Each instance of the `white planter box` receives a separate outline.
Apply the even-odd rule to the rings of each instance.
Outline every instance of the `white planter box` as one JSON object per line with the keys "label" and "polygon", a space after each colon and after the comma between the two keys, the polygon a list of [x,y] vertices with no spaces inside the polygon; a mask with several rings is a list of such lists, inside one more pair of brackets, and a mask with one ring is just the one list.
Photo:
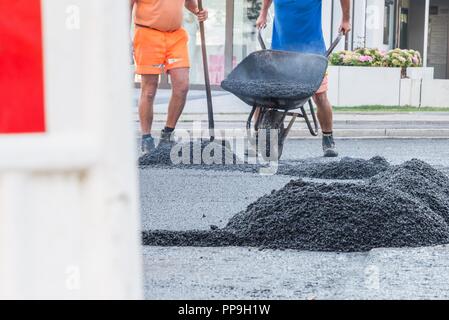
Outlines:
{"label": "white planter box", "polygon": [[432,67],[409,67],[406,74],[408,79],[417,80],[433,80],[434,78],[434,68]]}
{"label": "white planter box", "polygon": [[421,106],[428,107],[426,106],[433,107],[449,107],[449,80],[444,80],[437,79],[433,80],[422,80],[422,90],[421,95],[422,97],[421,102]]}
{"label": "white planter box", "polygon": [[363,67],[339,67],[333,66],[329,69],[330,79],[330,83],[329,94],[333,105],[346,106],[375,105],[400,105],[401,68]]}
{"label": "white planter box", "polygon": [[411,79],[407,78],[405,79],[401,79],[400,84],[401,82],[400,91],[400,106],[408,106],[419,107],[421,102],[421,84],[422,80],[416,79]]}
{"label": "white planter box", "polygon": [[336,66],[329,66],[328,68],[329,82],[329,86],[328,95],[329,99],[332,104],[339,105],[338,103],[339,99],[339,75],[340,67]]}

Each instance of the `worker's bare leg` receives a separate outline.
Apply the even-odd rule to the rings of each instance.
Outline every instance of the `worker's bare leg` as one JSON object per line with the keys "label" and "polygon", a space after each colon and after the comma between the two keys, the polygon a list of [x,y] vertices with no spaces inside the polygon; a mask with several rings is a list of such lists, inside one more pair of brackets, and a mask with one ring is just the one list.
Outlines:
{"label": "worker's bare leg", "polygon": [[314,95],[313,99],[317,107],[317,116],[320,123],[321,128],[323,132],[333,132],[333,113],[332,106],[330,103],[326,92],[322,93],[318,93]]}
{"label": "worker's bare leg", "polygon": [[142,136],[142,153],[150,153],[155,149],[155,145],[153,137],[152,138],[151,133],[153,118],[153,105],[158,85],[159,75],[142,75],[141,92],[139,103],[139,114]]}
{"label": "worker's bare leg", "polygon": [[323,136],[323,149],[325,157],[334,157],[339,156],[335,149],[335,145],[333,137],[333,112],[332,107],[327,96],[327,92],[322,92],[314,95],[313,99],[317,107],[317,116],[322,130]]}
{"label": "worker's bare leg", "polygon": [[169,71],[172,87],[172,94],[168,109],[168,112],[166,126],[168,128],[174,129],[184,109],[189,88],[189,68],[177,68]]}
{"label": "worker's bare leg", "polygon": [[141,129],[142,135],[146,135],[151,134],[152,125],[153,119],[153,105],[158,85],[159,75],[142,75],[141,94],[139,104],[139,113]]}

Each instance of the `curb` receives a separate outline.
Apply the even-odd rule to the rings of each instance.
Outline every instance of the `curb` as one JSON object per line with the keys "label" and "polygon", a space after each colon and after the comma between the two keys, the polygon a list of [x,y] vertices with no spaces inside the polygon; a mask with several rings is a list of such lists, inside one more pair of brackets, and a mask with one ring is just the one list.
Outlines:
{"label": "curb", "polygon": [[[370,125],[382,123],[392,125],[405,125],[403,124],[412,125],[447,125],[449,128],[449,117],[428,117],[422,116],[397,118],[391,118],[387,119],[371,117],[367,115],[365,119],[361,118],[343,119],[337,115],[334,115],[334,124],[351,125],[364,125],[366,124]],[[221,122],[226,123],[231,122],[246,122],[249,115],[224,115],[216,114],[214,117],[216,122]],[[186,113],[186,114],[181,115],[180,122],[207,121],[208,118],[207,114],[190,114]],[[154,116],[154,121],[165,121],[166,117],[166,114],[156,114]],[[137,119],[137,115],[135,115],[133,119]]]}
{"label": "curb", "polygon": [[[347,129],[343,128],[339,129],[335,129],[335,135],[337,139],[343,139],[347,138],[356,139],[449,139],[449,128],[434,129],[424,128],[384,128],[362,129]],[[314,138],[307,129],[292,129],[287,137],[290,139],[314,139]],[[164,123],[155,123],[153,130],[154,135],[157,136],[160,134],[160,130],[164,127]],[[139,133],[138,123],[136,123],[136,132]],[[215,130],[220,131],[219,127]],[[203,128],[207,130],[207,127]]]}
{"label": "curb", "polygon": [[[419,128],[401,129],[402,128],[394,129],[388,129],[336,129],[335,134],[337,138],[377,138],[381,139],[390,138],[399,138],[403,139],[408,138],[432,138],[449,139],[449,129],[423,129]],[[297,129],[291,131],[289,135],[289,139],[301,139],[313,137],[310,135],[309,130]]]}

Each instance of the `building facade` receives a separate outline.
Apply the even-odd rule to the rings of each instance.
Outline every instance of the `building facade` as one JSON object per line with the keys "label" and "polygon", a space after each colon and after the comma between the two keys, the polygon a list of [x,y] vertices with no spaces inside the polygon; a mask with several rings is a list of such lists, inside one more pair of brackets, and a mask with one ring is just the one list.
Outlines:
{"label": "building facade", "polygon": [[[380,48],[386,50],[398,47],[418,50],[422,53],[425,66],[435,67],[435,78],[442,79],[449,78],[448,48],[449,44],[449,0],[352,0],[352,19],[353,31],[337,49],[353,49],[361,47]],[[255,25],[263,0],[208,0],[204,3],[210,11],[210,18],[206,25],[206,33],[209,63],[209,71],[212,82],[217,89],[223,79],[233,68],[239,62],[250,53],[258,49],[257,36]],[[199,27],[194,16],[186,12],[185,21],[185,27],[190,35],[190,53],[192,62],[191,79],[192,87],[202,87],[203,81],[203,75],[200,44]],[[340,0],[323,0],[323,32],[328,46],[337,35],[341,17]],[[272,22],[264,32],[267,44],[269,45],[272,31]],[[164,76],[161,83],[167,85],[169,80]],[[271,23],[274,14],[273,9],[270,13]]]}
{"label": "building facade", "polygon": [[[423,65],[435,68],[435,79],[445,79],[449,78],[448,50],[449,46],[449,0],[353,0],[353,30],[346,45],[350,50],[359,47],[375,47],[387,50],[392,48],[413,49],[420,51],[423,56]],[[339,1],[324,1],[323,15],[331,18],[331,24],[324,27],[329,36],[334,33],[341,17],[338,9]]]}

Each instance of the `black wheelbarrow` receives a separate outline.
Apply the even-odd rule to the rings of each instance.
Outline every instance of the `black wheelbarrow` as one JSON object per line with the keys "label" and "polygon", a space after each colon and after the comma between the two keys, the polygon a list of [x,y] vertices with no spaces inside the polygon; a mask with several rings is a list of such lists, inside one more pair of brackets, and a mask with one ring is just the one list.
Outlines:
{"label": "black wheelbarrow", "polygon": [[[251,122],[258,108],[257,116],[255,120],[254,127],[257,136],[262,130],[266,140],[264,157],[280,159],[283,149],[284,142],[296,119],[303,118],[312,136],[318,136],[318,123],[311,98],[319,89],[324,78],[328,67],[328,57],[339,43],[343,36],[341,33],[332,44],[325,56],[321,55],[282,51],[267,50],[260,31],[257,37],[263,50],[252,53],[239,64],[221,84],[223,89],[232,93],[252,107],[246,126],[249,133],[251,126]],[[273,134],[274,129],[277,136],[276,150],[272,150],[270,138]],[[287,116],[292,117],[286,127],[284,123]],[[305,104],[309,104],[307,113]]]}

